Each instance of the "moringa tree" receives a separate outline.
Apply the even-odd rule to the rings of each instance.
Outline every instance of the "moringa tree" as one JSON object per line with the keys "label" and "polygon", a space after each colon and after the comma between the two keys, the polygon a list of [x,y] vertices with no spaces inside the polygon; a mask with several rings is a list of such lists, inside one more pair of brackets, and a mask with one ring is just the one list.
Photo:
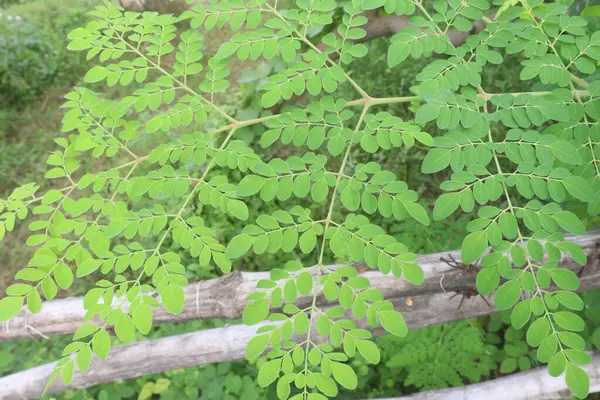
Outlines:
{"label": "moringa tree", "polygon": [[[66,96],[63,132],[48,160],[50,168],[44,177],[66,183],[39,195],[37,185],[23,185],[0,204],[0,238],[31,211],[36,215],[27,244],[37,251],[0,303],[0,322],[16,317],[24,303],[33,314],[42,308],[42,295],[49,300],[79,279],[92,274],[100,279],[84,298],[85,324],[77,330],[52,375],[70,383],[75,369],[88,370],[93,354],[106,359],[111,347],[110,331],[127,344],[137,330],[146,335],[153,324],[153,310],[161,304],[174,315],[184,308],[185,268],[180,255],[166,250],[167,240],[178,244],[202,265],[212,263],[226,274],[245,253],[294,253],[297,258],[258,282],[242,315],[243,323],[258,326],[246,349],[247,359],[258,360],[260,386],[275,385],[279,399],[314,400],[337,396],[339,388],[355,389],[358,377],[347,361],[359,354],[373,365],[381,356],[370,331],[356,324],[360,320],[400,337],[408,333],[405,318],[352,265],[331,269],[325,262],[333,258],[364,264],[385,274],[419,285],[425,280],[415,254],[368,218],[375,213],[401,221],[411,218],[429,227],[431,214],[418,202],[417,192],[376,162],[399,148],[429,147],[421,167],[423,175],[448,170],[432,214],[436,222],[460,209],[472,215],[462,246],[463,263],[481,262],[476,282],[480,294],[492,294],[497,309],[512,309],[512,325],[527,328],[527,340],[553,376],[565,375],[567,385],[578,398],[588,395],[589,377],[581,367],[591,362],[581,335],[585,323],[574,311],[582,310],[577,274],[557,264],[565,254],[583,265],[587,260],[579,245],[565,240],[563,232],[584,234],[584,223],[565,206],[583,201],[590,216],[599,214],[599,173],[596,149],[600,141],[600,85],[590,79],[600,58],[600,33],[588,30],[585,18],[569,14],[566,5],[535,0],[457,0],[426,3],[416,0],[299,0],[285,9],[275,0],[222,0],[196,5],[179,16],[125,12],[108,2],[89,13],[96,19],[71,33],[69,48],[99,60],[83,79],[90,84],[141,86],[119,100],[106,100],[88,88],[77,88]],[[433,57],[418,75],[416,93],[401,97],[372,97],[352,78],[349,67],[356,58],[368,57],[368,48],[359,41],[366,37],[367,13],[380,8],[408,23],[389,39],[388,66],[397,69],[409,58]],[[214,100],[229,87],[229,62],[233,60],[280,59],[286,67],[271,74],[261,88],[262,115],[250,120],[230,113]],[[521,58],[520,80],[544,83],[547,90],[522,93],[492,93],[481,85],[489,64],[503,64],[508,55]],[[202,217],[188,211],[194,201],[248,223],[229,243],[220,243]],[[213,54],[203,56],[200,31],[227,26],[234,32]],[[177,131],[184,126],[194,130],[151,149],[136,145],[147,133]],[[248,215],[247,199],[286,205],[270,215]],[[385,111],[387,104],[420,103],[411,122]],[[295,96],[310,95],[308,104],[275,115],[267,110]],[[290,146],[290,157],[268,159],[258,150],[278,145]],[[259,144],[243,142],[238,134],[249,126],[262,130]],[[330,27],[338,9],[342,24],[313,43],[309,33]],[[94,173],[79,173],[83,157],[102,160]],[[356,96],[348,99],[336,94],[341,85],[353,86]],[[371,156],[371,161],[357,164],[351,157],[358,151]],[[302,200],[323,205],[324,213],[312,213]],[[321,295],[338,306],[323,309],[317,300]],[[240,170],[245,178],[235,182],[225,170]],[[190,26],[179,34],[176,26],[184,21]],[[295,303],[301,295],[311,300],[300,306]],[[129,160],[111,164],[117,154]],[[141,114],[151,112],[152,119],[142,122]]]}

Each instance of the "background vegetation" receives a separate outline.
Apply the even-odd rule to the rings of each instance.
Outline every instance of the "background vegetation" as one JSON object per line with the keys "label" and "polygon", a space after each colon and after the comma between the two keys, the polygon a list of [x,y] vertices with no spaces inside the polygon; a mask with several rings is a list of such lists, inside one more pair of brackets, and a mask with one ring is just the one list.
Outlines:
{"label": "background vegetation", "polygon": [[[60,134],[62,95],[79,82],[88,66],[79,53],[66,51],[66,34],[86,21],[86,12],[98,1],[94,0],[0,0],[0,154],[0,196],[7,195],[16,185],[39,178],[45,169],[45,160],[53,138]],[[463,385],[536,367],[535,357],[524,338],[524,331],[511,328],[508,313],[500,313],[484,318],[472,319],[413,331],[406,338],[382,337],[378,339],[382,352],[382,361],[376,368],[356,364],[360,373],[359,389],[350,394],[341,392],[339,398],[373,398],[411,393],[416,391]],[[244,361],[184,369],[62,394],[56,398],[75,399],[275,399],[276,395],[259,388],[255,382],[256,369]],[[384,38],[368,42],[369,57],[353,63],[352,76],[372,95],[400,96],[410,93],[414,77],[423,67],[423,62],[417,61],[400,69],[388,70],[385,60],[388,44]],[[454,232],[464,232],[467,219],[459,215],[434,224],[428,229],[421,229],[413,219],[397,224],[384,220],[375,221],[416,253],[424,254],[460,248],[461,237]],[[28,338],[0,344],[0,375],[9,374],[58,358],[69,338]],[[418,192],[424,206],[431,210],[444,174],[424,175],[419,170],[423,154],[411,150],[410,155],[402,149],[393,158],[377,161]],[[270,64],[239,65],[232,72],[239,84],[227,91],[219,103],[249,117],[258,112],[256,90],[268,72],[279,67],[276,61]],[[29,255],[21,240],[26,234],[26,225],[10,239],[0,244],[0,291],[4,289]],[[539,90],[543,87],[525,87],[513,77],[518,76],[517,63],[507,62],[488,75],[484,86],[494,92]],[[581,314],[588,324],[588,347],[600,347],[600,291],[585,293],[586,308]],[[221,326],[232,321],[211,320],[155,327],[148,339]],[[241,229],[242,224],[214,211],[207,218],[207,223],[225,240]],[[286,262],[283,255],[247,256],[242,266],[249,271],[263,271]],[[190,280],[205,279],[217,276],[217,271],[191,263],[186,271]],[[415,104],[393,106],[390,110],[399,116],[419,106]],[[261,208],[250,211],[265,213],[278,209],[277,204],[260,204],[249,206]],[[206,36],[204,41],[206,48],[215,50],[220,42],[218,37]],[[149,146],[165,140],[182,132],[151,136]],[[243,138],[250,144],[257,133],[248,128]],[[121,98],[118,87],[103,95],[111,98]],[[283,157],[285,149],[272,147],[273,156]],[[80,286],[69,295],[84,293],[89,288]],[[588,221],[588,228],[594,228],[596,221]],[[464,301],[483,301],[479,296]]]}

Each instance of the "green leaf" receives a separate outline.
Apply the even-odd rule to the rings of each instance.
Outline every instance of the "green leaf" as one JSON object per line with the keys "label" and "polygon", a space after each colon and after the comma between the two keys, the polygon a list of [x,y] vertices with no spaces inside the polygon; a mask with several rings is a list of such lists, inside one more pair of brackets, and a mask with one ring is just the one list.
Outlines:
{"label": "green leaf", "polygon": [[129,315],[123,314],[120,318],[115,325],[115,333],[121,342],[128,343],[132,341],[135,333],[135,329],[133,321]]}
{"label": "green leaf", "polygon": [[533,322],[529,327],[526,334],[527,343],[532,347],[536,347],[540,345],[548,335],[550,331],[550,324],[546,317],[541,317]]}
{"label": "green leaf", "polygon": [[[388,50],[387,61],[388,68],[392,68],[398,65],[407,58],[410,52],[410,47],[405,43],[400,42],[396,42],[391,44]],[[371,1],[377,1],[373,0]]]}
{"label": "green leaf", "polygon": [[73,374],[74,372],[74,362],[73,360],[69,360],[62,368],[59,372],[60,372],[63,383],[63,384],[68,385],[71,383]]}
{"label": "green leaf", "polygon": [[556,335],[548,335],[543,341],[537,351],[536,355],[538,360],[545,363],[549,362],[556,353],[558,346],[558,341]]}
{"label": "green leaf", "polygon": [[300,294],[305,295],[309,295],[313,288],[313,279],[311,275],[307,272],[303,272],[298,275],[298,276],[296,280],[298,291]]}
{"label": "green leaf", "polygon": [[6,297],[0,300],[0,322],[4,322],[9,320],[13,318],[18,315],[22,307],[23,307],[24,299],[23,297]]}
{"label": "green leaf", "polygon": [[261,105],[265,108],[269,108],[273,106],[278,103],[281,97],[281,94],[279,90],[272,90],[262,95],[261,100]]}
{"label": "green leaf", "polygon": [[531,316],[531,302],[528,298],[515,306],[511,314],[511,322],[512,326],[516,329],[520,329],[527,324]]}
{"label": "green leaf", "polygon": [[403,317],[399,312],[391,310],[383,310],[385,311],[380,311],[379,316],[382,327],[388,332],[396,336],[403,337],[408,333],[408,329],[405,321]]}
{"label": "green leaf", "polygon": [[73,273],[70,267],[65,264],[57,264],[54,270],[54,276],[57,283],[61,288],[65,290],[69,289],[73,282]]}
{"label": "green leaf", "polygon": [[501,373],[506,374],[511,373],[515,371],[517,367],[517,360],[514,358],[510,357],[503,360],[501,364],[499,369]]}
{"label": "green leaf", "polygon": [[263,186],[266,180],[265,178],[260,176],[254,175],[246,175],[238,185],[236,192],[237,196],[243,197],[247,197],[255,194],[259,192]]}
{"label": "green leaf", "polygon": [[285,376],[277,382],[277,384],[276,389],[278,398],[281,400],[285,400],[288,399],[291,392],[290,384],[291,383],[288,381],[292,379],[286,379],[286,376]]}
{"label": "green leaf", "polygon": [[311,189],[311,197],[314,201],[318,203],[322,202],[326,199],[329,192],[328,186],[324,178],[314,183]]}
{"label": "green leaf", "polygon": [[94,83],[102,80],[106,78],[110,74],[110,70],[102,66],[95,66],[87,72],[83,80],[87,83]]}
{"label": "green leaf", "polygon": [[51,204],[63,198],[63,193],[57,190],[49,190],[42,198],[41,203],[44,204]]}
{"label": "green leaf", "polygon": [[386,4],[387,0],[363,0],[361,3],[361,9],[364,10],[371,10],[376,9],[382,7]]}
{"label": "green leaf", "polygon": [[557,352],[548,364],[549,375],[556,377],[560,376],[565,370],[566,366],[566,358],[562,352]]}
{"label": "green leaf", "polygon": [[91,363],[92,357],[91,347],[87,346],[85,347],[84,347],[77,353],[76,358],[77,365],[79,370],[83,372],[88,370],[89,367]]}
{"label": "green leaf", "polygon": [[418,286],[424,284],[424,272],[418,264],[408,263],[403,263],[402,266],[402,271],[405,278],[412,284]]}
{"label": "green leaf", "polygon": [[378,364],[381,357],[379,349],[376,344],[369,340],[356,340],[356,344],[358,349],[360,353],[369,363],[374,364]]}
{"label": "green leaf", "polygon": [[103,360],[107,358],[110,351],[111,345],[111,341],[110,334],[104,330],[99,330],[94,336],[92,340],[92,346],[95,353],[99,358]]}
{"label": "green leaf", "polygon": [[552,314],[554,320],[558,326],[566,330],[578,332],[582,331],[585,327],[585,323],[581,317],[574,313],[567,311],[560,311]]}
{"label": "green leaf", "polygon": [[441,220],[447,217],[453,213],[458,207],[460,203],[460,192],[444,193],[436,200],[433,212],[433,216],[434,220]]}
{"label": "green leaf", "polygon": [[27,296],[25,299],[27,302],[27,307],[32,314],[35,314],[39,312],[42,308],[42,298],[37,290],[32,290]]}
{"label": "green leaf", "polygon": [[248,360],[254,360],[258,358],[266,349],[268,345],[269,341],[269,335],[257,335],[252,338],[248,343],[246,350],[245,355]]}
{"label": "green leaf", "polygon": [[265,320],[267,318],[269,311],[269,303],[267,299],[262,299],[248,304],[243,311],[242,320],[246,325],[254,325]]}
{"label": "green leaf", "polygon": [[573,213],[569,211],[562,211],[552,215],[552,218],[564,229],[568,232],[578,234],[585,234],[585,227],[579,218]]}
{"label": "green leaf", "polygon": [[226,257],[223,253],[218,252],[214,251],[216,252],[212,252],[212,254],[213,260],[223,273],[227,274],[227,273],[231,272],[231,267],[232,267],[230,259]]}
{"label": "green leaf", "polygon": [[500,281],[500,276],[497,267],[487,267],[480,270],[477,275],[476,280],[476,287],[479,293],[483,295],[488,295],[492,293],[498,286]]}
{"label": "green leaf", "polygon": [[586,398],[589,393],[590,386],[590,382],[589,375],[581,368],[570,363],[567,363],[566,368],[565,380],[569,388],[573,394],[577,397],[582,399]]}
{"label": "green leaf", "polygon": [[581,14],[579,15],[582,17],[599,17],[600,15],[600,6],[591,6],[582,10]]}
{"label": "green leaf", "polygon": [[134,324],[138,331],[145,335],[149,333],[152,326],[153,314],[150,308],[145,304],[141,304],[135,308],[134,312],[132,313],[133,319]]}
{"label": "green leaf", "polygon": [[345,190],[342,191],[340,198],[343,204],[347,209],[351,211],[355,211],[359,208],[360,204],[360,194],[357,190],[353,190],[349,185]]}
{"label": "green leaf", "polygon": [[478,232],[473,232],[466,236],[462,243],[461,250],[461,257],[463,262],[467,264],[473,263],[484,253],[488,246],[487,235],[486,231],[480,231]]}
{"label": "green leaf", "polygon": [[450,163],[451,155],[451,151],[448,149],[434,149],[429,151],[425,157],[422,164],[421,169],[422,172],[427,174],[434,173],[438,172],[446,168]]}
{"label": "green leaf", "polygon": [[245,203],[239,200],[227,200],[227,209],[230,214],[239,219],[243,221],[247,220],[249,214],[247,206]]}
{"label": "green leaf", "polygon": [[85,28],[79,27],[71,31],[67,36],[67,38],[71,40],[84,38],[90,35],[89,34],[89,33]]}
{"label": "green leaf", "polygon": [[314,374],[316,384],[319,390],[324,394],[330,397],[334,397],[338,395],[338,389],[336,384],[334,380],[330,377],[319,373]]}
{"label": "green leaf", "polygon": [[555,156],[561,161],[569,164],[576,165],[580,165],[582,162],[581,156],[580,156],[575,147],[568,142],[563,140],[557,140],[549,146]]}
{"label": "green leaf", "polygon": [[584,309],[584,303],[580,296],[576,293],[568,291],[559,291],[554,295],[559,301],[562,304],[566,307],[572,310],[580,311]]}
{"label": "green leaf", "polygon": [[573,272],[567,269],[561,268],[554,268],[549,270],[551,278],[556,284],[559,288],[566,290],[577,290],[579,287],[579,279],[577,275]]}
{"label": "green leaf", "polygon": [[240,46],[240,44],[239,43],[229,42],[224,42],[226,43],[222,43],[217,52],[215,55],[216,60],[217,59],[224,59],[230,56],[236,52]]}
{"label": "green leaf", "polygon": [[259,370],[258,377],[258,382],[259,386],[263,387],[263,388],[268,386],[275,381],[278,377],[280,372],[281,366],[281,359],[277,359],[266,362],[262,365]]}
{"label": "green leaf", "polygon": [[165,287],[161,293],[161,298],[162,302],[167,310],[173,314],[177,315],[182,311],[184,306],[185,298],[184,290],[176,284],[170,284]]}
{"label": "green leaf", "polygon": [[347,389],[352,390],[356,389],[357,385],[357,377],[353,369],[349,366],[345,364],[337,362],[332,361],[330,364],[333,375],[336,381],[343,387]]}
{"label": "green leaf", "polygon": [[255,238],[249,235],[241,233],[243,234],[236,235],[228,244],[226,249],[225,254],[229,259],[233,259],[238,258],[244,255],[252,246],[255,240]]}
{"label": "green leaf", "polygon": [[78,266],[76,275],[78,278],[86,276],[96,271],[101,265],[103,261],[103,260],[94,259],[92,258],[88,258],[88,259],[84,261]]}
{"label": "green leaf", "polygon": [[[429,122],[435,119],[439,116],[440,112],[440,107],[436,105],[432,104],[423,104],[417,111],[415,115],[415,122],[420,123],[424,123]],[[450,150],[444,149],[435,149],[431,151],[438,150],[444,150],[450,154]]]}
{"label": "green leaf", "polygon": [[568,177],[561,180],[562,185],[563,185],[569,194],[578,199],[585,202],[593,202],[595,199],[594,192],[586,180],[579,176],[573,175]]}
{"label": "green leaf", "polygon": [[93,334],[99,330],[99,327],[95,324],[87,324],[78,328],[74,335],[73,336],[73,340],[76,340],[87,337]]}
{"label": "green leaf", "polygon": [[429,226],[430,222],[429,216],[424,208],[420,204],[414,203],[403,203],[408,212],[411,217],[425,226]]}
{"label": "green leaf", "polygon": [[317,239],[316,235],[312,229],[309,229],[300,236],[299,241],[299,245],[301,250],[304,254],[308,254],[309,253],[314,249],[316,245]]}
{"label": "green leaf", "polygon": [[498,289],[495,294],[494,299],[494,303],[496,307],[500,310],[504,310],[508,309],[517,303],[521,295],[521,288],[518,280],[513,280],[503,283]]}

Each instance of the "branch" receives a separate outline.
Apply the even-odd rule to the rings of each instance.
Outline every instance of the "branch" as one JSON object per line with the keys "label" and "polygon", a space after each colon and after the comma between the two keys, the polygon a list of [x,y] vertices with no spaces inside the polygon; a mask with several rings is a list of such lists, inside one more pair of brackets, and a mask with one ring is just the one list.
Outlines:
{"label": "branch", "polygon": [[[163,308],[154,310],[154,323],[171,323],[191,320],[220,318],[233,319],[241,318],[247,296],[255,291],[257,282],[270,276],[268,272],[254,273],[235,272],[226,276],[194,283],[185,288],[185,304],[181,314],[173,315]],[[389,299],[435,293],[459,291],[474,288],[476,269],[466,271],[454,268],[439,259],[451,256],[456,259],[460,259],[460,251],[454,251],[421,255],[417,261],[424,271],[426,281],[420,286],[414,286],[405,280],[382,274],[377,271],[368,271],[363,273],[371,282],[373,288],[378,289]],[[17,317],[0,325],[0,342],[26,337],[62,335],[74,333],[81,325],[85,314],[82,296],[44,302],[41,312],[32,315],[25,307]],[[584,277],[600,277],[600,263],[596,254],[597,244],[600,240],[600,231],[593,231],[581,236],[573,236],[566,238],[581,246],[590,259]],[[564,260],[561,265],[578,272],[581,267],[569,258]],[[302,308],[310,305],[313,296],[306,296],[298,299],[297,305]],[[582,286],[587,284],[595,288],[596,281],[582,280]],[[317,303],[321,305],[328,303],[323,296],[318,296]]]}

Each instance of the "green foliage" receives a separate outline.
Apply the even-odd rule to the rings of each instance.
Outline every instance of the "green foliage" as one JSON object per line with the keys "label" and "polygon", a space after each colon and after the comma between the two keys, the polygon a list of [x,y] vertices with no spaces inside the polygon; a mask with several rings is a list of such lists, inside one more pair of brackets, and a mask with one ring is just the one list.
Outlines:
{"label": "green foliage", "polygon": [[518,371],[525,371],[530,369],[537,364],[536,353],[535,349],[531,348],[526,339],[526,329],[522,328],[516,329],[511,322],[511,311],[505,311],[491,316],[487,325],[487,333],[485,337],[486,342],[494,347],[490,347],[494,361],[498,363],[498,372],[505,374],[509,374]]}
{"label": "green foliage", "polygon": [[[428,10],[418,1],[355,1],[345,6],[338,36],[325,33],[321,52],[306,35],[331,24],[335,1],[297,2],[297,9],[282,13],[273,4],[260,0],[195,6],[180,16],[124,13],[107,2],[90,13],[95,20],[70,32],[68,48],[99,60],[82,78],[89,85],[129,88],[128,94],[119,100],[105,100],[87,88],[77,88],[65,96],[64,136],[56,139],[58,149],[49,155],[46,179],[66,184],[35,197],[36,186],[23,186],[2,203],[1,227],[10,232],[31,206],[36,217],[27,244],[37,250],[30,261],[0,302],[1,322],[14,317],[25,303],[31,312],[38,312],[44,298],[51,299],[82,277],[103,275],[85,296],[86,322],[66,347],[53,375],[68,384],[76,370],[87,370],[93,353],[104,359],[111,347],[110,330],[124,343],[151,331],[153,310],[161,303],[175,315],[182,310],[187,279],[183,256],[167,249],[171,242],[202,267],[210,265],[226,274],[245,253],[267,256],[287,252],[294,260],[270,271],[270,278],[259,282],[243,314],[243,323],[259,326],[245,354],[259,365],[257,383],[262,387],[273,385],[280,399],[321,399],[358,387],[358,378],[352,363],[357,356],[376,365],[382,356],[369,331],[358,326],[359,320],[403,338],[408,332],[403,316],[353,267],[328,268],[327,261],[359,262],[419,286],[425,278],[410,248],[373,221],[375,216],[429,226],[431,221],[415,190],[377,162],[393,151],[432,146],[420,169],[427,175],[450,169],[432,213],[435,221],[447,218],[459,208],[478,217],[467,225],[462,247],[463,263],[482,262],[476,284],[481,294],[493,294],[497,309],[510,310],[513,329],[525,329],[525,341],[556,376],[563,374],[574,395],[584,398],[590,386],[581,366],[589,362],[578,332],[585,332],[577,275],[557,265],[564,253],[585,265],[582,249],[565,240],[563,232],[582,234],[586,227],[567,205],[586,202],[588,215],[598,215],[597,123],[599,86],[587,76],[594,72],[600,44],[597,32],[587,31],[585,19],[568,15],[561,3],[541,6],[541,2],[437,2]],[[373,98],[347,74],[347,66],[366,55],[367,47],[352,42],[365,36],[363,11],[380,7],[390,13],[412,15],[412,25],[392,37],[387,58],[389,68],[435,53],[448,56],[429,63],[417,76],[416,96]],[[232,115],[214,102],[227,87],[231,59],[280,59],[285,66],[270,75],[261,87],[261,108],[269,108],[295,96],[312,95],[307,107],[286,109],[280,115],[262,111],[254,120]],[[435,363],[407,361],[413,356],[394,357],[389,364],[407,369],[410,383],[423,388],[459,384],[462,376],[476,381],[492,370],[477,329],[459,324],[432,329],[414,340],[446,340],[450,351],[467,343],[480,343],[474,351],[461,351],[462,359],[429,382],[418,368],[436,368]],[[487,93],[482,86],[488,70],[510,56],[522,57],[521,81],[540,81],[548,91],[521,93]],[[221,242],[213,226],[185,211],[194,204],[216,210],[234,221],[251,221],[227,243]],[[203,65],[200,26],[208,30],[226,25],[235,31]],[[471,22],[500,7],[499,17],[457,48],[446,37],[447,30],[470,31]],[[268,158],[241,139],[251,126],[262,147],[288,146],[292,156]],[[525,367],[529,350],[521,345],[501,361],[501,373]],[[374,112],[376,106],[414,102],[414,123],[387,112]],[[139,144],[145,135],[178,132],[177,136],[149,151]],[[277,201],[277,210],[252,216],[248,203]],[[81,173],[84,158],[102,160],[94,174]],[[337,96],[342,87],[353,87],[359,98]],[[334,306],[322,309],[315,301],[322,293]],[[433,137],[424,131],[434,123],[443,134]],[[176,24],[189,23],[190,28],[178,34]],[[152,114],[143,124],[139,113]],[[323,204],[325,209],[312,209],[306,205]],[[339,63],[327,56],[338,52]],[[131,304],[123,310],[123,298]]]}
{"label": "green foliage", "polygon": [[[569,197],[588,203],[588,212],[594,215],[594,189],[599,175],[595,169],[593,125],[588,126],[595,118],[594,106],[597,83],[589,84],[569,71],[572,65],[583,74],[594,73],[598,34],[586,35],[584,19],[574,16],[560,15],[565,8],[557,4],[547,8],[537,8],[539,1],[511,7],[508,1],[501,7],[512,16],[504,15],[475,41],[467,43],[455,57],[439,62],[438,75],[422,83],[419,90],[426,102],[417,112],[416,120],[422,122],[436,121],[438,128],[450,130],[446,135],[434,139],[434,148],[425,159],[421,170],[428,174],[450,167],[454,174],[440,186],[446,193],[436,203],[434,218],[443,219],[460,206],[466,212],[472,211],[476,203],[481,206],[477,212],[479,218],[472,221],[462,245],[462,261],[470,263],[481,258],[483,268],[476,281],[481,293],[495,292],[494,301],[497,309],[504,310],[514,307],[512,322],[517,329],[531,322],[526,335],[529,346],[539,347],[537,358],[542,362],[550,362],[552,375],[560,375],[567,369],[566,382],[576,396],[583,397],[589,388],[578,365],[589,361],[580,348],[559,335],[562,330],[578,332],[584,329],[583,321],[571,311],[563,311],[558,307],[563,306],[568,310],[580,310],[583,304],[571,291],[579,288],[578,277],[570,271],[556,268],[562,253],[570,254],[578,263],[585,264],[585,258],[579,248],[565,241],[559,228],[570,233],[584,233],[585,227],[574,213],[563,210],[560,204]],[[501,48],[508,53],[519,53],[529,45],[520,75],[521,80],[539,78],[542,83],[558,86],[553,91],[523,94],[488,94],[469,75],[470,69],[454,69],[454,65],[470,65],[479,70],[486,64],[502,62]],[[542,34],[536,46],[517,36],[510,28],[518,10],[528,16],[522,29]],[[556,47],[551,37],[570,37],[569,42]],[[552,282],[564,291],[553,293],[547,290]],[[492,201],[502,200],[502,208],[487,205]],[[433,17],[431,29],[440,31]],[[522,207],[517,205],[523,200],[530,200]],[[490,244],[493,252],[484,255]],[[551,261],[543,263],[545,253]],[[513,369],[511,360],[505,370]],[[550,119],[556,124],[544,126]],[[541,130],[524,130],[539,126]],[[520,302],[524,291],[527,299]],[[577,91],[573,82],[582,88]]]}
{"label": "green foliage", "polygon": [[474,382],[478,382],[483,378],[488,376],[496,367],[496,363],[489,354],[488,346],[484,345],[482,329],[471,326],[466,320],[460,322],[430,327],[412,331],[404,338],[382,338],[381,345],[384,353],[387,357],[383,359],[385,365],[398,374],[407,375],[403,382],[407,386],[414,386],[422,390],[430,390],[463,385],[464,379]]}
{"label": "green foliage", "polygon": [[29,0],[2,0],[0,3],[0,8],[5,8],[9,7],[13,5],[26,3]]}
{"label": "green foliage", "polygon": [[0,57],[3,61],[0,65],[0,90],[3,94],[0,105],[12,109],[20,109],[32,102],[37,102],[48,88],[59,86],[70,86],[77,81],[73,79],[82,72],[82,57],[66,50],[66,35],[75,28],[87,22],[86,12],[91,3],[83,5],[73,2],[59,11],[55,9],[55,3],[44,4],[40,2],[29,2],[22,5],[8,8],[5,14],[0,15]]}

